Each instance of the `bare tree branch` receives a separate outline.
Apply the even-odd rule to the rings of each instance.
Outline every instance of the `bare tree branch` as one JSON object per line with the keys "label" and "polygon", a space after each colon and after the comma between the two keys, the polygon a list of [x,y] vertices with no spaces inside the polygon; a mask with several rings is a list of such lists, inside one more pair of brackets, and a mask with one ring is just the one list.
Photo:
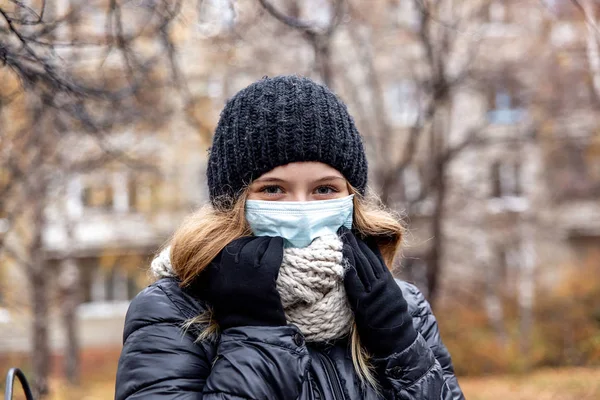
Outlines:
{"label": "bare tree branch", "polygon": [[264,8],[268,12],[279,21],[292,28],[307,32],[313,34],[319,34],[317,28],[312,24],[287,15],[281,12],[275,7],[267,0],[258,0],[259,2]]}
{"label": "bare tree branch", "polygon": [[[169,37],[169,29],[180,10],[180,1],[157,0],[147,7],[134,9],[130,2],[111,0],[107,12],[107,24],[103,33],[79,31],[80,16],[91,10],[86,2],[77,3],[62,15],[56,15],[56,5],[44,1],[35,9],[18,0],[9,0],[10,7],[0,5],[0,65],[9,89],[0,94],[0,113],[19,113],[20,123],[0,124],[1,134],[0,170],[3,174],[0,184],[0,208],[10,231],[0,234],[0,251],[7,251],[7,237],[19,238],[27,259],[18,260],[26,269],[29,282],[34,286],[31,301],[34,312],[33,327],[35,390],[40,396],[48,392],[48,299],[50,294],[42,235],[46,223],[45,214],[50,187],[65,185],[72,175],[88,173],[109,164],[121,164],[132,170],[158,174],[158,167],[151,162],[131,155],[132,151],[113,140],[114,134],[124,127],[139,124],[158,127],[167,121],[170,111],[164,93],[183,79],[176,62],[176,49]],[[76,154],[63,146],[73,146],[71,138],[90,144],[92,151]],[[139,48],[149,41],[163,41],[165,47],[140,52]],[[118,51],[121,63],[104,63],[113,50]],[[97,61],[96,69],[90,74],[89,66],[80,61]],[[19,219],[26,219],[28,232],[21,232]],[[85,51],[92,46],[97,55],[90,57]],[[138,21],[129,21],[133,12]],[[66,53],[68,62],[62,58]]]}

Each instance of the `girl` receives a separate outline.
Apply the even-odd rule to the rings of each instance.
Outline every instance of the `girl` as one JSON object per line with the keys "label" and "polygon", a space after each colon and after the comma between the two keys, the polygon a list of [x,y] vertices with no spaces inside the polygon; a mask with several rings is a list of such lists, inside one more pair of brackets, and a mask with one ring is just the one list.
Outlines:
{"label": "girl", "polygon": [[398,218],[382,207],[372,195],[367,195],[367,162],[361,138],[344,104],[328,89],[305,78],[288,76],[262,79],[237,93],[225,106],[216,130],[206,172],[211,203],[187,219],[174,235],[168,247],[153,261],[151,269],[158,280],[139,294],[130,305],[125,322],[124,345],[118,366],[116,400],[155,399],[463,399],[448,352],[442,342],[431,308],[415,286],[394,279],[388,269],[402,239],[403,228]]}

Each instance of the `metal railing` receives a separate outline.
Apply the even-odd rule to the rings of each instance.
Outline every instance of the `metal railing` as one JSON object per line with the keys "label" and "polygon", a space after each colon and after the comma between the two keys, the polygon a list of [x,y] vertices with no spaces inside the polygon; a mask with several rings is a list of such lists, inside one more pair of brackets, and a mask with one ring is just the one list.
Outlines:
{"label": "metal railing", "polygon": [[12,400],[13,396],[13,389],[15,378],[16,377],[19,381],[27,400],[34,400],[29,384],[24,374],[20,369],[16,368],[11,368],[8,372],[6,377],[6,381],[5,400]]}

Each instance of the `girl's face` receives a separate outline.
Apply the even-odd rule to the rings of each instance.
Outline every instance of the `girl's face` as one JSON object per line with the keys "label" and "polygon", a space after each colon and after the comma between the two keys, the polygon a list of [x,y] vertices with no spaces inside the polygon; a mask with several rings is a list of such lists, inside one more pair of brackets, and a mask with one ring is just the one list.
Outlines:
{"label": "girl's face", "polygon": [[249,187],[248,199],[253,200],[286,201],[308,201],[327,200],[345,197],[350,194],[346,180],[341,173],[329,165],[318,162],[297,162],[277,167],[254,180]]}

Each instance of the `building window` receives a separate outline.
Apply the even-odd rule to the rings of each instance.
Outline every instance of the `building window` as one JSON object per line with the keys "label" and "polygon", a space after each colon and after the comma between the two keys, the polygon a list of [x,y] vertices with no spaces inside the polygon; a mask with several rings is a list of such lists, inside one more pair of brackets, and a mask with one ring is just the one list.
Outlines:
{"label": "building window", "polygon": [[120,259],[116,259],[112,266],[108,267],[101,262],[99,258],[91,258],[81,261],[81,276],[82,298],[82,303],[94,303],[109,302],[128,301],[135,297],[145,285],[144,276],[145,272],[134,268],[129,268]]}
{"label": "building window", "polygon": [[88,185],[84,186],[81,193],[83,206],[89,209],[111,210],[113,207],[114,193],[113,188],[110,182],[92,181]]}
{"label": "building window", "polygon": [[128,201],[128,206],[129,210],[134,211],[138,209],[138,181],[132,176],[130,176],[127,183]]}
{"label": "building window", "polygon": [[391,123],[397,126],[411,126],[415,125],[419,117],[420,111],[420,103],[418,95],[418,89],[415,83],[410,81],[402,81],[388,85],[384,94],[388,117]]}
{"label": "building window", "polygon": [[548,156],[552,158],[552,163],[548,165],[548,169],[549,181],[553,189],[553,197],[558,201],[563,201],[575,199],[591,199],[600,197],[600,145],[596,144],[592,141],[586,144],[582,138],[577,139],[562,140],[557,146]]}
{"label": "building window", "polygon": [[522,196],[521,164],[517,162],[497,161],[492,164],[491,171],[491,182],[492,186],[491,197],[495,198],[512,197],[518,197]]}
{"label": "building window", "polygon": [[162,208],[164,208],[165,204],[162,194],[162,186],[159,180],[152,177],[142,176],[130,176],[128,182],[128,192],[129,210],[133,212],[139,212],[146,213],[156,211]]}
{"label": "building window", "polygon": [[[80,190],[81,205],[86,209],[92,209],[116,212],[153,212],[165,207],[163,196],[163,183],[156,176],[127,174],[116,172],[102,178],[92,177],[85,182]],[[170,197],[177,198],[177,193],[173,193]]]}
{"label": "building window", "polygon": [[487,118],[490,124],[507,125],[516,124],[524,119],[525,113],[524,103],[518,89],[514,86],[507,86],[503,87],[498,87],[493,89],[488,92],[488,109]]}

